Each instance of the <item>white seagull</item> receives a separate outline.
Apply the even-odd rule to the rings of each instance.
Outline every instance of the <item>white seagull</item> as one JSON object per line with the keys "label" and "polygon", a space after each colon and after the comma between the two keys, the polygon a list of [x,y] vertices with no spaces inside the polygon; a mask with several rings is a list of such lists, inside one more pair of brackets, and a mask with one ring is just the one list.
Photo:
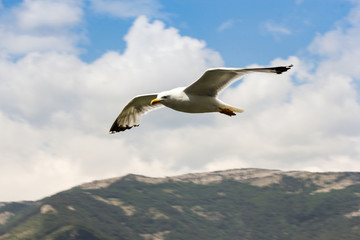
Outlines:
{"label": "white seagull", "polygon": [[126,105],[117,118],[110,129],[110,133],[115,133],[120,131],[124,131],[133,127],[139,127],[141,116],[146,113],[157,108],[165,106],[178,111],[188,113],[198,113],[217,112],[231,116],[236,115],[235,112],[240,113],[244,110],[226,104],[217,98],[219,92],[246,74],[254,72],[273,73],[280,74],[290,69],[293,65],[283,66],[263,68],[218,68],[208,69],[197,81],[186,87],[181,87],[155,94],[140,95],[135,97]]}

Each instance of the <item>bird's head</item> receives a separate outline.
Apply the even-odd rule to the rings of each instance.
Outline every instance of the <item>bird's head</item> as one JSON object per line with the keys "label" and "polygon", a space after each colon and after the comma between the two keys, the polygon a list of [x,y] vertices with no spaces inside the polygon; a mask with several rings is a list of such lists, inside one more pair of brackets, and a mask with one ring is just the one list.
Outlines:
{"label": "bird's head", "polygon": [[151,101],[150,104],[152,105],[158,103],[163,102],[169,99],[170,95],[165,92],[161,93],[159,93],[156,98]]}
{"label": "bird's head", "polygon": [[161,103],[167,106],[172,104],[173,103],[183,99],[187,97],[186,96],[184,93],[184,87],[180,87],[174,89],[162,92],[159,93],[156,98],[152,100],[150,104],[152,105],[157,103]]}

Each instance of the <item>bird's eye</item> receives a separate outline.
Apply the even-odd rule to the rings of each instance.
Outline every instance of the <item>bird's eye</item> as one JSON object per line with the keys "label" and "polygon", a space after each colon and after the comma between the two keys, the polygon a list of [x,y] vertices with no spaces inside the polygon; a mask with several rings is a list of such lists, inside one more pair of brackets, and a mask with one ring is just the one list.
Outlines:
{"label": "bird's eye", "polygon": [[164,96],[161,98],[166,99],[168,98],[168,96]]}

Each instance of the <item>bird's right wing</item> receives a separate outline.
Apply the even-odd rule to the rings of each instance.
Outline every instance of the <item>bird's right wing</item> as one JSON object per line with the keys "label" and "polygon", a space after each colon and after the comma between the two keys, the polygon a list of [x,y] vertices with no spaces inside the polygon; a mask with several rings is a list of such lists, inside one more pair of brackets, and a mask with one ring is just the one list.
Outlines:
{"label": "bird's right wing", "polygon": [[219,68],[209,69],[196,81],[187,87],[184,91],[189,94],[216,97],[220,91],[226,87],[246,74],[254,72],[275,73],[280,74],[290,69],[293,65],[285,66],[262,68]]}
{"label": "bird's right wing", "polygon": [[115,133],[120,131],[124,131],[131,128],[135,126],[136,127],[140,125],[141,116],[150,111],[163,106],[161,103],[151,104],[149,103],[158,96],[156,94],[151,94],[147,95],[142,95],[134,97],[124,108],[114,122],[109,132],[111,133]]}

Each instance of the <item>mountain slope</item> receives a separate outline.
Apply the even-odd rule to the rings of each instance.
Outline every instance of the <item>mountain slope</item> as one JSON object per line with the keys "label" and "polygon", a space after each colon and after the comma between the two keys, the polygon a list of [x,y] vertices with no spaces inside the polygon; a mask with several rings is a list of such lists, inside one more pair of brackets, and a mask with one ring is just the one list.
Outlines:
{"label": "mountain slope", "polygon": [[285,172],[274,170],[252,169],[238,169],[206,173],[188,174],[176,177],[160,178],[152,178],[136,175],[131,175],[84,184],[36,202],[18,203],[1,203],[0,208],[0,239],[52,239],[56,240],[67,239],[81,240],[112,239],[284,239],[360,239],[360,173],[331,173]]}

